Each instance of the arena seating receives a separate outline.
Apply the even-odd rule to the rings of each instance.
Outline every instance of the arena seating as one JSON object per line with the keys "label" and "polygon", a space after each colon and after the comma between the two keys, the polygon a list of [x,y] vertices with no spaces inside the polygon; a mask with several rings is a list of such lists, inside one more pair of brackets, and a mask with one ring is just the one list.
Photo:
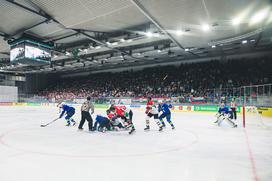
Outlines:
{"label": "arena seating", "polygon": [[46,89],[39,92],[39,95],[51,99],[67,99],[82,98],[88,95],[94,97],[144,97],[148,96],[159,97],[188,97],[192,96],[197,97],[207,97],[214,96],[214,93],[208,90],[219,88],[230,88],[249,85],[272,83],[272,63],[269,58],[261,58],[257,59],[252,59],[230,60],[224,62],[215,60],[209,62],[182,64],[179,66],[167,66],[151,68],[147,68],[141,71],[129,71],[117,73],[104,73],[94,74],[86,77],[63,79]]}

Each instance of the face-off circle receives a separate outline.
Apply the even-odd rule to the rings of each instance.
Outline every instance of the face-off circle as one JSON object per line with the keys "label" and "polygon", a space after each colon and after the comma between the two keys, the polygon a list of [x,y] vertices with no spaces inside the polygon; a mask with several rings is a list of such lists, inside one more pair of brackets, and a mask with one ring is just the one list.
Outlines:
{"label": "face-off circle", "polygon": [[83,132],[79,133],[69,129],[63,130],[44,130],[33,128],[35,129],[13,130],[1,135],[0,139],[2,144],[12,149],[14,149],[28,153],[38,154],[52,156],[73,157],[78,158],[103,158],[126,157],[154,155],[177,151],[187,148],[198,142],[197,136],[192,132],[184,130],[166,130],[163,132],[158,132],[157,130],[153,130],[146,132],[139,130],[133,135],[128,135],[128,133],[123,131],[102,133],[98,132],[90,133]]}

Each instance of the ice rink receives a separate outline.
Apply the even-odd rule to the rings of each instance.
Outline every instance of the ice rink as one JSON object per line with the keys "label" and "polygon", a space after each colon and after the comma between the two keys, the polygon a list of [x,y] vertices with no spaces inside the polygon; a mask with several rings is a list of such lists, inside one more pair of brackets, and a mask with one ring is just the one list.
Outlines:
{"label": "ice rink", "polygon": [[[163,132],[158,132],[158,126],[151,120],[151,130],[147,132],[142,131],[145,126],[144,113],[134,110],[134,121],[137,130],[134,135],[128,135],[127,131],[101,133],[97,132],[90,133],[86,131],[81,132],[77,131],[77,127],[65,127],[65,120],[59,120],[47,127],[42,128],[39,124],[48,122],[58,116],[58,109],[51,107],[8,107],[0,106],[0,181],[89,181],[93,180],[106,181],[131,181],[150,180],[159,181],[163,180],[170,181],[272,181],[272,132],[271,119],[263,119],[264,125],[257,120],[251,119],[254,124],[249,123],[247,128],[243,129],[241,125],[241,117],[238,118],[238,128],[232,128],[225,122],[220,128],[214,124],[215,118],[213,114],[207,113],[172,113],[173,122],[176,126],[176,130],[171,130],[169,124]],[[75,118],[79,123],[81,113],[77,110]],[[96,110],[95,114],[104,114],[104,110]],[[85,131],[88,125],[85,123]]]}

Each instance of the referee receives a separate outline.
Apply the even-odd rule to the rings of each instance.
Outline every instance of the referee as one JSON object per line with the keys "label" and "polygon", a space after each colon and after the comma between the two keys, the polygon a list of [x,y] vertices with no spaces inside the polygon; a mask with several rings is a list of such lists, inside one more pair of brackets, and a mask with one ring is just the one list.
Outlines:
{"label": "referee", "polygon": [[84,102],[81,107],[81,119],[80,123],[78,127],[79,130],[83,130],[83,126],[85,122],[86,119],[88,122],[89,131],[92,131],[93,125],[93,120],[89,112],[90,108],[91,110],[91,114],[95,113],[94,112],[94,107],[90,100],[92,99],[89,97],[87,97],[87,101]]}

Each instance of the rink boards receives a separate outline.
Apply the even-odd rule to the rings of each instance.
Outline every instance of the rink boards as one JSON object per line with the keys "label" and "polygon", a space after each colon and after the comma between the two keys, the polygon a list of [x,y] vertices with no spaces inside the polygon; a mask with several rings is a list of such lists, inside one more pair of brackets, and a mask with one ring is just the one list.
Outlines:
{"label": "rink boards", "polygon": [[[218,111],[219,106],[215,105],[173,105],[172,109],[170,110],[173,112],[189,112],[210,113],[214,113]],[[272,117],[272,107],[262,107],[250,106],[246,106],[245,109],[246,113],[251,114],[259,114],[263,116]],[[0,106],[37,106],[52,107],[56,107],[58,103],[28,103],[8,102],[0,102]],[[134,110],[144,111],[146,107],[146,105],[125,105]],[[104,110],[108,108],[110,106],[106,104],[94,104],[95,108]],[[237,112],[238,114],[242,113],[242,106],[238,106],[237,108]],[[80,109],[81,104],[70,104],[73,106],[79,109]]]}
{"label": "rink boards", "polygon": [[[173,105],[171,110],[174,112],[217,112],[218,108],[218,106],[212,105]],[[45,106],[56,107],[57,105],[57,103],[14,103],[1,103],[0,101],[0,106]],[[132,109],[140,110],[144,111],[146,109],[146,105],[142,104],[143,105],[125,105]],[[105,109],[109,108],[109,105],[105,104],[94,104],[95,108],[98,109]],[[81,106],[81,104],[69,104],[67,105],[71,105],[77,108]],[[238,107],[238,111],[236,112],[240,112],[240,107]]]}
{"label": "rink boards", "polygon": [[[217,112],[219,107],[220,106],[212,105],[173,105],[171,111],[174,112]],[[0,101],[0,106],[39,106],[52,107],[56,107],[57,105],[57,103],[9,103],[1,103]],[[140,110],[144,111],[146,109],[146,105],[125,105],[128,107],[134,110]],[[98,109],[105,109],[109,108],[109,105],[105,104],[94,104],[95,108]],[[80,104],[67,104],[78,108],[82,105]],[[239,106],[237,110],[237,111],[239,114],[242,110],[240,106]],[[252,110],[252,108],[248,108],[250,109],[245,109],[248,110]],[[251,112],[253,111],[248,111]]]}

